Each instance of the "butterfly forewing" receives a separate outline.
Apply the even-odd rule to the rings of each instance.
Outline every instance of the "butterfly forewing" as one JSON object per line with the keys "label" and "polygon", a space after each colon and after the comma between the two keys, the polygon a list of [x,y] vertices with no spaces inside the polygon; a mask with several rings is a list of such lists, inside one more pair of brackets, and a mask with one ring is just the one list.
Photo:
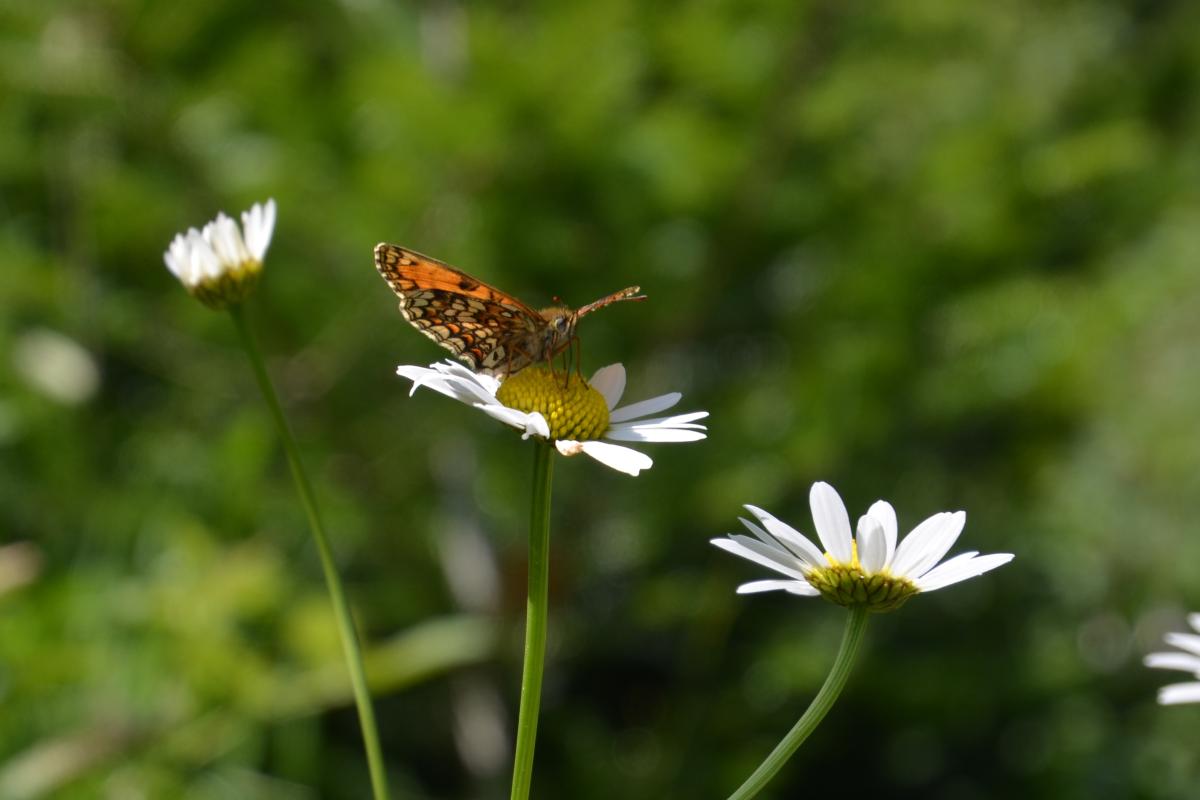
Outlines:
{"label": "butterfly forewing", "polygon": [[375,248],[376,266],[398,297],[401,313],[414,327],[461,359],[477,371],[487,374],[506,374],[532,363],[533,359],[527,352],[526,341],[545,327],[542,316],[515,298],[439,261],[395,245],[381,244]]}

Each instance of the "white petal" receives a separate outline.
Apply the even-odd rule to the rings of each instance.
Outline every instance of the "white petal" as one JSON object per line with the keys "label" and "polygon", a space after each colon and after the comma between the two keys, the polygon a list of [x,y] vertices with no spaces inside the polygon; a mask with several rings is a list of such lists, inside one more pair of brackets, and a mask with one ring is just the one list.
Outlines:
{"label": "white petal", "polygon": [[198,282],[204,279],[218,279],[222,274],[222,266],[220,261],[210,245],[200,232],[193,228],[188,231],[188,244],[191,255],[193,281]]}
{"label": "white petal", "polygon": [[613,409],[610,414],[610,423],[623,422],[665,410],[672,407],[678,403],[682,396],[678,391],[630,404],[624,407]]}
{"label": "white petal", "polygon": [[617,423],[618,427],[644,426],[648,425],[678,427],[699,430],[706,430],[705,426],[697,423],[697,420],[703,419],[709,416],[709,412],[705,411],[688,412],[688,413],[648,419],[641,418]]}
{"label": "white petal", "polygon": [[748,504],[743,506],[756,516],[767,532],[795,554],[809,567],[820,568],[829,566],[828,561],[822,551],[804,535],[764,510]]}
{"label": "white petal", "polygon": [[890,566],[895,553],[898,536],[898,529],[896,513],[891,504],[884,500],[880,500],[871,505],[867,513],[877,520],[882,527],[886,545],[885,566]]}
{"label": "white petal", "polygon": [[851,532],[848,515],[843,501],[832,486],[824,482],[813,483],[810,493],[810,506],[818,538],[826,551],[834,560],[848,565],[852,559]]}
{"label": "white petal", "polygon": [[[809,551],[805,552],[803,547],[785,539],[779,539],[769,534],[758,525],[743,517],[738,517],[738,521],[744,525],[746,530],[755,535],[756,539],[769,547],[781,548],[793,555],[805,564],[811,565],[811,553],[816,551],[815,547],[809,546]],[[822,559],[821,564],[825,564]]]}
{"label": "white petal", "polygon": [[858,523],[856,537],[858,558],[863,569],[869,574],[877,573],[886,565],[887,543],[883,527],[879,520],[872,515],[868,514],[861,517]]}
{"label": "white petal", "polygon": [[772,546],[782,544],[786,546],[784,542],[778,540],[771,536],[757,524],[743,517],[738,517],[739,520],[747,530],[748,530],[761,541]]}
{"label": "white petal", "polygon": [[489,416],[508,425],[521,430],[524,438],[535,435],[545,439],[549,438],[549,430],[544,418],[539,412],[528,413],[497,404],[475,404],[475,408],[479,409]]}
{"label": "white petal", "polygon": [[777,590],[782,590],[800,596],[818,596],[820,592],[804,581],[794,581],[769,579],[750,582],[739,585],[737,589],[737,594],[745,594],[758,593]]}
{"label": "white petal", "polygon": [[726,551],[797,580],[805,580],[804,572],[798,568],[799,561],[783,550],[773,547],[750,537],[732,534],[727,537],[710,540],[710,543]]}
{"label": "white petal", "polygon": [[242,242],[240,233],[235,222],[222,212],[218,214],[217,218],[203,228],[203,235],[209,243],[217,257],[226,269],[237,267],[245,260],[244,254],[248,255]]}
{"label": "white petal", "polygon": [[1162,687],[1158,694],[1158,702],[1163,705],[1169,705],[1200,702],[1200,683],[1182,683]]}
{"label": "white petal", "polygon": [[599,462],[616,470],[636,477],[642,470],[649,469],[653,463],[652,459],[648,456],[635,450],[621,446],[592,440],[579,443],[583,452]]}
{"label": "white petal", "polygon": [[410,365],[402,365],[397,368],[397,374],[414,382],[409,396],[419,388],[424,387],[476,408],[493,418],[522,431],[523,439],[535,435],[545,439],[549,439],[549,428],[543,416],[537,412],[529,413],[506,407],[496,399],[495,392],[500,383],[489,376],[479,375],[452,361],[444,361],[425,367]]}
{"label": "white petal", "polygon": [[274,199],[268,199],[265,206],[257,203],[248,211],[243,213],[242,218],[245,237],[245,243],[251,255],[259,262],[263,261],[267,249],[271,240],[276,219],[276,205]]}
{"label": "white petal", "polygon": [[1164,638],[1166,643],[1196,655],[1200,655],[1200,636],[1193,634],[1171,632],[1166,634]]}
{"label": "white petal", "polygon": [[447,359],[447,360],[433,364],[432,368],[446,375],[478,386],[491,397],[495,397],[500,387],[500,381],[492,376],[473,372],[460,362]]}
{"label": "white petal", "polygon": [[922,592],[930,592],[982,574],[1009,562],[1014,558],[1013,554],[999,553],[960,559],[956,557],[932,570],[914,582]]}
{"label": "white petal", "polygon": [[[485,375],[477,375],[462,367],[463,370],[470,376],[469,380],[480,387],[488,396],[495,397],[500,387],[500,381],[491,376]],[[455,364],[454,366],[463,366]]]}
{"label": "white petal", "polygon": [[912,579],[919,578],[941,559],[958,538],[965,523],[965,512],[941,512],[932,516],[921,523],[899,544],[891,569],[895,575]]}
{"label": "white petal", "polygon": [[495,394],[500,384],[489,376],[479,375],[454,362],[446,361],[434,363],[428,368],[415,366],[403,365],[397,368],[397,374],[414,381],[413,394],[418,384],[433,387],[436,382],[443,386],[439,391],[462,402],[474,405],[478,403],[497,404]]}
{"label": "white petal", "polygon": [[397,374],[412,381],[413,385],[410,396],[420,387],[426,387],[451,398],[470,405],[483,404],[497,404],[496,398],[477,383],[433,369],[406,365],[397,368]]}
{"label": "white petal", "polygon": [[184,280],[188,275],[187,264],[189,260],[185,237],[181,234],[177,234],[164,254],[164,260],[169,270],[180,280]]}
{"label": "white petal", "polygon": [[1190,626],[1199,633],[1200,631],[1200,613],[1193,613],[1188,615],[1187,619]]}
{"label": "white petal", "polygon": [[610,427],[604,434],[604,438],[616,441],[651,442],[686,442],[702,440],[708,436],[703,430],[696,430],[687,428],[653,425],[644,425],[637,423],[626,423],[620,426]]}
{"label": "white petal", "polygon": [[532,435],[536,435],[544,439],[549,439],[550,435],[548,424],[544,417],[538,412],[532,412],[529,416],[530,418],[527,424],[526,431],[522,438],[525,439]]}
{"label": "white petal", "polygon": [[1186,653],[1170,652],[1151,653],[1145,657],[1143,662],[1146,667],[1184,671],[1195,674],[1200,673],[1200,657]]}
{"label": "white petal", "polygon": [[227,218],[226,231],[226,235],[229,241],[229,244],[236,254],[236,260],[231,262],[231,265],[241,265],[254,259],[247,247],[241,230],[233,219]]}
{"label": "white petal", "polygon": [[610,411],[615,408],[624,392],[626,381],[626,373],[622,364],[618,363],[600,368],[591,378],[588,382],[590,386],[600,392],[604,398],[607,406]]}

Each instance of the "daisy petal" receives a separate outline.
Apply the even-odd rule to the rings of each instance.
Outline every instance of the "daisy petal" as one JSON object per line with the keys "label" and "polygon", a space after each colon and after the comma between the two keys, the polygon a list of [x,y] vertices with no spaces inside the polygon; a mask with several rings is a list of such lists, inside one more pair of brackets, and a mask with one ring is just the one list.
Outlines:
{"label": "daisy petal", "polygon": [[635,450],[618,445],[593,440],[579,443],[583,452],[599,462],[616,470],[636,477],[640,471],[651,468],[653,460],[648,456]]}
{"label": "daisy petal", "polygon": [[610,414],[610,423],[625,422],[643,416],[660,412],[676,405],[682,397],[680,393],[675,392],[641,401],[619,408],[613,409]]}
{"label": "daisy petal", "polygon": [[787,549],[795,551],[787,545],[786,541],[776,539],[766,532],[763,528],[751,521],[743,517],[739,517],[739,521],[753,534],[761,541],[770,546],[784,545]]}
{"label": "daisy petal", "polygon": [[953,559],[935,568],[914,581],[921,591],[930,592],[982,574],[1010,562],[1014,558],[1013,554],[1002,553],[959,559]]}
{"label": "daisy petal", "polygon": [[1169,705],[1200,702],[1200,683],[1193,682],[1169,685],[1161,688],[1158,694],[1158,702],[1163,705]]}
{"label": "daisy petal", "polygon": [[1142,660],[1146,667],[1184,671],[1195,674],[1200,673],[1200,657],[1185,653],[1171,652],[1150,653]]}
{"label": "daisy petal", "polygon": [[793,532],[799,538],[774,536],[752,521],[739,516],[739,521],[754,535],[769,546],[777,548],[781,547],[801,561],[806,567],[815,567],[826,566],[827,562],[817,549],[800,534]]}
{"label": "daisy petal", "polygon": [[809,567],[825,567],[829,565],[827,559],[817,546],[801,533],[764,510],[751,505],[743,506],[756,517],[770,535],[782,542],[788,549],[793,551]]}
{"label": "daisy petal", "polygon": [[886,547],[884,566],[890,566],[895,554],[898,535],[898,527],[896,513],[891,504],[884,500],[880,500],[871,505],[867,513],[880,523],[882,528]]}
{"label": "daisy petal", "polygon": [[912,579],[919,578],[941,559],[958,538],[965,524],[965,513],[960,511],[935,514],[921,523],[899,543],[891,569],[894,574]]}
{"label": "daisy petal", "polygon": [[852,559],[851,532],[848,515],[844,503],[832,486],[824,482],[814,483],[810,491],[810,505],[816,531],[821,544],[834,560],[844,564],[850,563]]}
{"label": "daisy petal", "polygon": [[628,423],[624,425],[611,427],[605,434],[605,438],[614,441],[656,442],[685,442],[702,440],[706,438],[706,433],[697,430],[635,423]]}
{"label": "daisy petal", "polygon": [[619,403],[624,391],[626,383],[626,372],[622,364],[618,363],[603,367],[596,372],[588,382],[590,386],[600,392],[604,398],[607,406],[610,411]]}
{"label": "daisy petal", "polygon": [[772,547],[750,537],[732,534],[727,537],[710,540],[711,544],[748,560],[797,580],[805,580],[804,572],[797,567],[798,562],[783,550]]}
{"label": "daisy petal", "polygon": [[880,571],[886,564],[887,544],[883,526],[874,516],[868,514],[861,517],[858,524],[856,538],[858,548],[857,550],[860,563],[864,570],[869,574]]}
{"label": "daisy petal", "polygon": [[679,427],[686,427],[700,430],[704,430],[705,426],[696,423],[696,420],[704,419],[709,416],[709,412],[705,411],[689,412],[690,413],[647,419],[639,419],[622,423],[628,425],[655,425]]}
{"label": "daisy petal", "polygon": [[496,404],[478,404],[474,406],[492,418],[523,431],[522,438],[529,438],[532,434],[544,439],[549,438],[549,428],[543,416],[539,412],[528,413]]}
{"label": "daisy petal", "polygon": [[276,219],[276,205],[274,199],[268,199],[265,205],[256,203],[251,209],[242,215],[246,246],[253,257],[262,262],[271,239]]}
{"label": "daisy petal", "polygon": [[412,381],[413,385],[410,391],[411,397],[418,388],[425,387],[458,401],[472,405],[494,403],[494,398],[489,395],[484,388],[475,382],[462,379],[437,370],[418,367],[402,366],[397,368],[397,374]]}
{"label": "daisy petal", "polygon": [[1166,643],[1196,655],[1200,655],[1200,636],[1192,634],[1171,632],[1166,634],[1164,638]]}
{"label": "daisy petal", "polygon": [[800,596],[818,596],[820,592],[804,581],[793,581],[769,579],[750,582],[739,585],[737,589],[737,594],[747,594],[781,590]]}
{"label": "daisy petal", "polygon": [[420,372],[405,372],[405,370],[417,370],[422,368],[413,368],[399,367],[396,372],[402,377],[409,378],[412,382],[409,397],[413,396],[418,388],[425,387],[461,402],[471,402],[467,395],[455,383],[446,381],[443,376],[433,372],[424,370]]}

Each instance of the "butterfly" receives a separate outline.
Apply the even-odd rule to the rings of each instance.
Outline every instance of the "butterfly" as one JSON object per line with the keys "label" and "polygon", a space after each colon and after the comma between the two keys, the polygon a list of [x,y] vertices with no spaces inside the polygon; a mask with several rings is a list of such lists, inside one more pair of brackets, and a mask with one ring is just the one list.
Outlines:
{"label": "butterfly", "polygon": [[516,298],[440,261],[392,244],[380,243],[375,247],[374,256],[377,269],[400,299],[399,308],[405,319],[420,331],[480,373],[503,378],[537,362],[550,362],[577,340],[575,329],[580,317],[617,301],[645,299],[636,285],[605,296],[576,310],[559,305],[537,311]]}

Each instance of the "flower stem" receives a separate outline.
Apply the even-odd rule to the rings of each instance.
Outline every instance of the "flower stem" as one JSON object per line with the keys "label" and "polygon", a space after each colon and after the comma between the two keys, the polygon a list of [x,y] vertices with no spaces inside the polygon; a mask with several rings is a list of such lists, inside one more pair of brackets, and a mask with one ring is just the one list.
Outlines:
{"label": "flower stem", "polygon": [[538,440],[535,444],[535,450],[528,566],[528,590],[526,632],[518,723],[510,800],[527,800],[530,791],[547,635],[549,557],[549,519],[554,447],[551,443]]}
{"label": "flower stem", "polygon": [[851,608],[838,653],[830,672],[818,693],[800,719],[749,778],[730,796],[728,800],[747,800],[758,794],[777,773],[823,719],[839,696],[847,680],[859,646],[864,636],[868,612],[865,606],[859,605]]}
{"label": "flower stem", "polygon": [[334,611],[364,738],[373,793],[375,800],[386,800],[389,796],[385,769],[359,641],[342,584],[334,563],[332,552],[318,509],[314,493],[301,460],[299,451],[241,305],[236,303],[230,307],[230,313],[252,367],[261,392],[278,429],[318,552]]}

